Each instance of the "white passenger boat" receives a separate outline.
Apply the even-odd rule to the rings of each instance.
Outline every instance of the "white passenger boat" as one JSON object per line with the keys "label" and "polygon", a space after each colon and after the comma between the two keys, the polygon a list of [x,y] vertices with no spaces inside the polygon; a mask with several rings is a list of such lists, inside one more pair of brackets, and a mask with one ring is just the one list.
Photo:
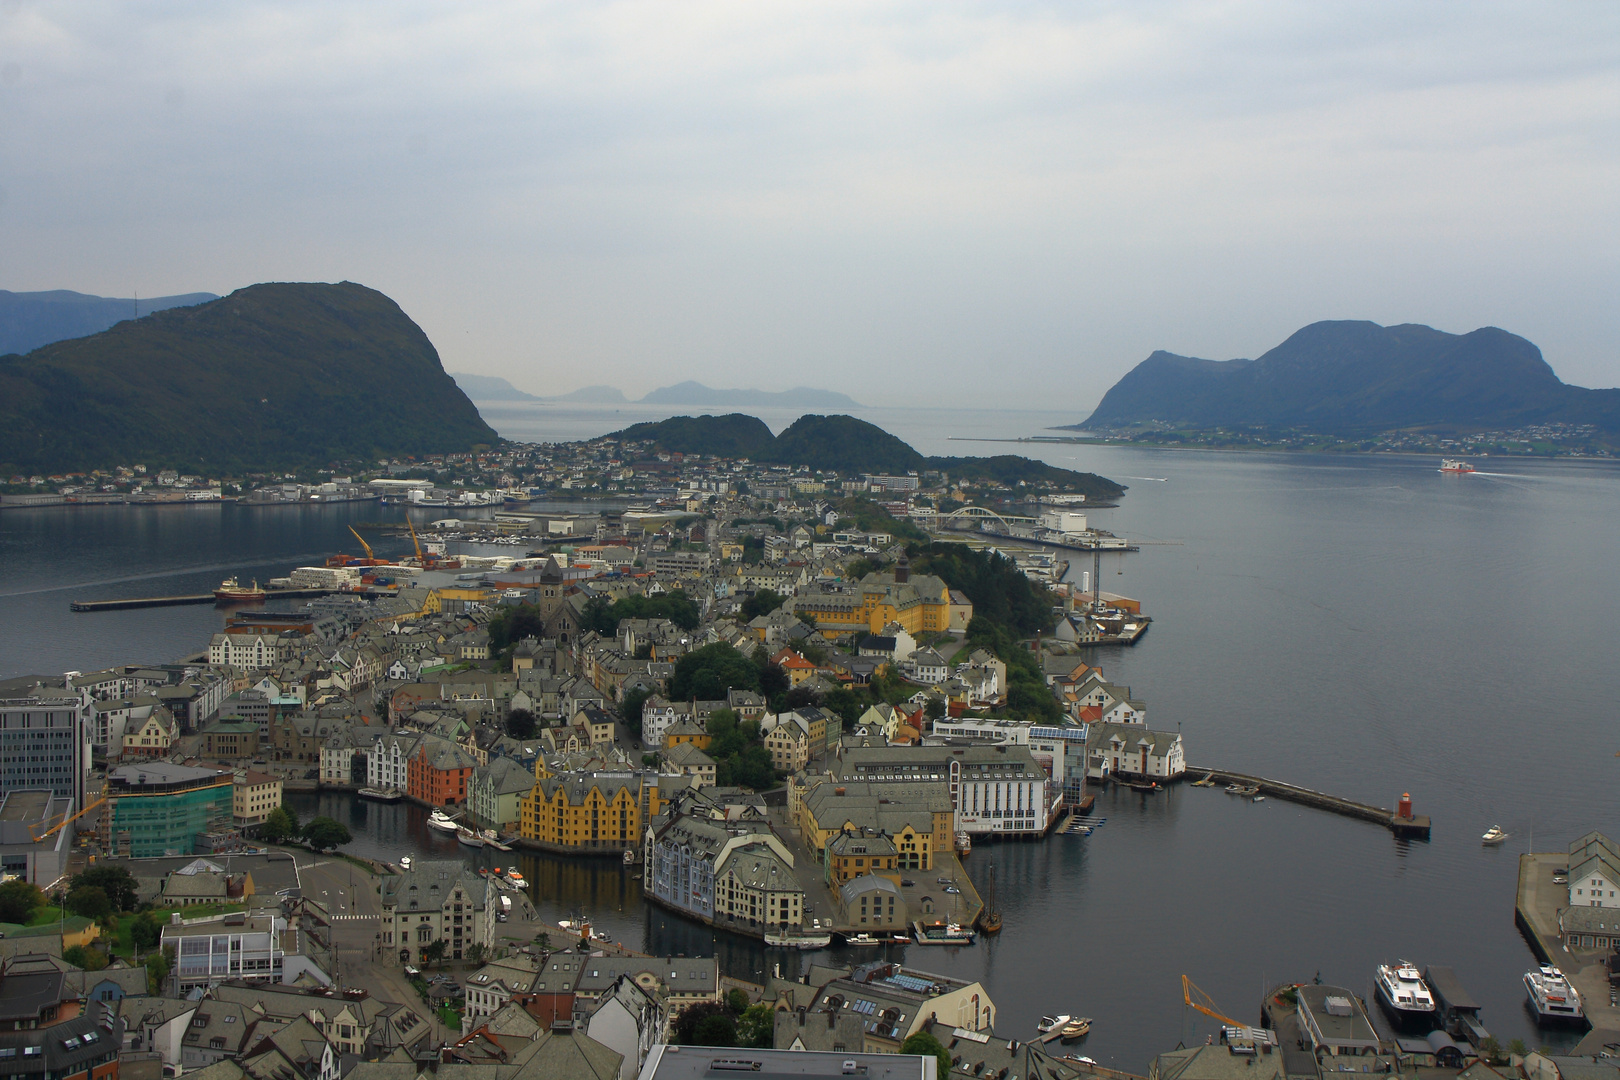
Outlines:
{"label": "white passenger boat", "polygon": [[768,946],[795,949],[805,951],[816,950],[828,947],[832,942],[831,933],[819,933],[767,932],[763,939]]}
{"label": "white passenger boat", "polygon": [[1067,1014],[1063,1014],[1056,1016],[1043,1016],[1037,1025],[1037,1033],[1044,1034],[1061,1028],[1073,1018]]}
{"label": "white passenger boat", "polygon": [[429,827],[444,832],[456,832],[459,827],[455,820],[445,814],[442,809],[435,809],[430,815],[428,822]]}
{"label": "white passenger boat", "polygon": [[1537,1015],[1538,1023],[1545,1024],[1578,1023],[1585,1019],[1579,993],[1570,985],[1559,968],[1542,964],[1537,970],[1526,973],[1523,979],[1531,1006]]}
{"label": "white passenger boat", "polygon": [[1486,845],[1494,845],[1502,843],[1509,838],[1509,834],[1501,829],[1499,825],[1493,825],[1490,829],[1485,832],[1482,837],[1482,843]]}
{"label": "white passenger boat", "polygon": [[1434,997],[1415,965],[1403,960],[1394,965],[1379,965],[1375,981],[1379,999],[1394,1020],[1415,1025],[1432,1024],[1435,1018],[1436,1008]]}

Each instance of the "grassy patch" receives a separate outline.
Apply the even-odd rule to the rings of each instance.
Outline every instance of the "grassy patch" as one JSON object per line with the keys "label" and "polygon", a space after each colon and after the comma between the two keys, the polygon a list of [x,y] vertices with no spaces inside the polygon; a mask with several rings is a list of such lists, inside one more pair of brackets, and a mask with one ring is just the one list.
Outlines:
{"label": "grassy patch", "polygon": [[442,1005],[438,1011],[439,1018],[446,1028],[455,1032],[459,1032],[461,1027],[461,1014],[448,1005]]}
{"label": "grassy patch", "polygon": [[[245,904],[199,904],[187,906],[179,909],[182,919],[191,919],[207,917],[236,912],[241,912],[246,910]],[[166,911],[175,910],[171,908]]]}
{"label": "grassy patch", "polygon": [[115,930],[109,934],[104,932],[103,939],[107,942],[112,955],[128,958],[133,958],[134,946],[132,939],[131,928],[136,917],[135,913],[126,913],[119,916]]}
{"label": "grassy patch", "polygon": [[31,926],[40,926],[52,923],[57,923],[61,917],[61,909],[57,906],[47,906],[37,910],[26,925]]}

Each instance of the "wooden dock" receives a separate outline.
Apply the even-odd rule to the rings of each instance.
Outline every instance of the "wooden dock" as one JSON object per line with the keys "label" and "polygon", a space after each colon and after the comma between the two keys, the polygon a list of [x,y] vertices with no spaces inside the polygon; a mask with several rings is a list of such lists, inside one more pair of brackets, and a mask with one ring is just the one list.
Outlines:
{"label": "wooden dock", "polygon": [[1208,774],[1216,783],[1235,784],[1258,788],[1258,794],[1378,824],[1388,828],[1399,838],[1430,839],[1430,819],[1422,814],[1405,819],[1391,809],[1358,802],[1266,778],[1224,770],[1190,766],[1186,768],[1186,776],[1202,777]]}

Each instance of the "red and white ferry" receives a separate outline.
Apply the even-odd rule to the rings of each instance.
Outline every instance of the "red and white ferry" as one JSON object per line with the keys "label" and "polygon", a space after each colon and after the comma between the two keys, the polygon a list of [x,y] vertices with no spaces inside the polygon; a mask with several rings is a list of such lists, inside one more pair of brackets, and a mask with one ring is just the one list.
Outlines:
{"label": "red and white ferry", "polygon": [[1468,462],[1456,459],[1443,459],[1439,472],[1445,473],[1464,474],[1475,471],[1474,466]]}

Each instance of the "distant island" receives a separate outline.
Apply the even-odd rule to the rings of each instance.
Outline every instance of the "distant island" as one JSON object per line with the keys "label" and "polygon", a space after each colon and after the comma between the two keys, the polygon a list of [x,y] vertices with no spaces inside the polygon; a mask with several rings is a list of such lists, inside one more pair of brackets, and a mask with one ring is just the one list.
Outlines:
{"label": "distant island", "polygon": [[716,389],[691,380],[653,390],[634,402],[616,387],[602,385],[592,385],[559,395],[533,395],[517,389],[505,378],[454,372],[453,377],[473,400],[490,401],[534,400],[586,404],[627,404],[634,403],[686,407],[855,409],[861,404],[844,393],[807,387],[799,387],[783,391],[766,391],[754,389]]}
{"label": "distant island", "polygon": [[92,336],[56,342],[22,355],[0,356],[0,472],[25,474],[97,469],[139,463],[194,469],[208,475],[326,465],[332,461],[468,451],[500,440],[447,373],[427,336],[389,297],[362,285],[281,282],[255,285],[198,306],[176,307],[122,323]]}
{"label": "distant island", "polygon": [[65,290],[18,292],[0,290],[0,354],[25,353],[54,342],[87,336],[109,329],[117,323],[176,307],[190,306],[218,299],[216,294],[201,292],[141,299],[104,297]]}
{"label": "distant island", "polygon": [[1620,389],[1593,390],[1563,384],[1531,341],[1492,326],[1458,336],[1415,323],[1388,327],[1365,321],[1324,321],[1307,326],[1258,358],[1217,361],[1156,351],[1111,387],[1089,419],[1065,429],[1158,442],[1328,444],[1341,448],[1391,448],[1392,444],[1442,446],[1466,435],[1482,446],[1496,441],[1528,445],[1560,443],[1591,448],[1612,445],[1620,431]]}
{"label": "distant island", "polygon": [[897,437],[868,422],[846,415],[803,415],[777,437],[757,417],[737,413],[724,415],[683,416],[631,426],[609,437],[623,440],[650,442],[669,452],[747,459],[762,463],[802,466],[852,479],[867,474],[945,473],[955,480],[991,481],[1011,487],[1020,483],[1085,495],[1090,499],[1115,499],[1124,493],[1125,487],[1096,474],[1075,472],[1019,456],[1006,455],[984,458],[926,457]]}
{"label": "distant island", "polygon": [[860,408],[859,403],[843,393],[806,387],[774,392],[754,389],[715,389],[691,380],[654,390],[640,399],[642,403],[680,406],[684,407],[713,406],[736,408],[812,408],[825,409]]}
{"label": "distant island", "polygon": [[533,401],[542,399],[535,395],[527,393],[516,388],[506,378],[457,372],[449,375],[469,398],[475,401]]}

